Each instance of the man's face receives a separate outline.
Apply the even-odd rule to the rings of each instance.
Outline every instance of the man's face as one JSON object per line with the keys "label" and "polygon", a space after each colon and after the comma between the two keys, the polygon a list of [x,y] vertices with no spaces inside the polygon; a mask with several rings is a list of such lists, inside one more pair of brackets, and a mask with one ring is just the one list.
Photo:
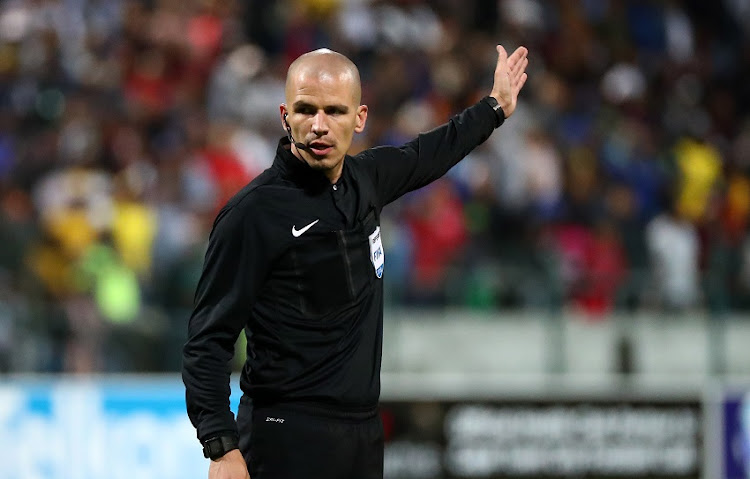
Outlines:
{"label": "man's face", "polygon": [[308,145],[307,149],[299,149],[292,145],[292,151],[314,169],[322,170],[331,181],[335,182],[341,174],[344,158],[352,142],[354,132],[360,132],[364,129],[367,113],[367,107],[359,104],[359,85],[355,84],[356,80],[347,71],[331,72],[306,67],[294,74],[287,89],[287,103],[280,106],[282,118],[287,113],[286,121],[291,129],[294,141]]}

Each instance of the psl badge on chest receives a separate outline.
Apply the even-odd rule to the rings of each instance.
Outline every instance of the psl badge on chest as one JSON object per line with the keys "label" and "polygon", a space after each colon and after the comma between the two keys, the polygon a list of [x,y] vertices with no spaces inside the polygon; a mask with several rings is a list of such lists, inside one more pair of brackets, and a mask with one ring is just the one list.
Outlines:
{"label": "psl badge on chest", "polygon": [[384,266],[384,251],[382,245],[380,230],[379,225],[370,236],[369,234],[370,258],[375,270],[376,276],[381,279],[382,277]]}

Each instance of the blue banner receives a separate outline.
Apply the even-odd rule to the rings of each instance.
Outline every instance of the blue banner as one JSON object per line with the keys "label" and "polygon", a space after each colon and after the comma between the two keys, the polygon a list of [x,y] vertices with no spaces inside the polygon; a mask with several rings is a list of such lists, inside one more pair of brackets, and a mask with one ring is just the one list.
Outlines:
{"label": "blue banner", "polygon": [[[204,459],[193,428],[186,415],[183,386],[179,378],[149,379],[108,379],[103,380],[19,381],[0,383],[0,479],[203,479],[207,477],[208,461]],[[231,400],[235,413],[240,394],[236,390]]]}
{"label": "blue banner", "polygon": [[750,393],[743,394],[725,394],[723,401],[722,415],[723,433],[723,447],[724,479],[750,479]]}

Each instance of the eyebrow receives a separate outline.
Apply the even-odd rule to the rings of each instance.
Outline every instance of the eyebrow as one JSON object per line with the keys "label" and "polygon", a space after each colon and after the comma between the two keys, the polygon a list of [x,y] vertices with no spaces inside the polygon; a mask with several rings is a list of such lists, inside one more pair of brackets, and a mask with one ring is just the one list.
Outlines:
{"label": "eyebrow", "polygon": [[[318,107],[314,105],[301,100],[296,102],[292,105],[294,110],[297,111],[307,109],[313,109],[317,111]],[[342,113],[346,113],[349,111],[349,107],[347,105],[339,104],[334,104],[332,105],[327,105],[322,108],[325,110],[334,109]]]}

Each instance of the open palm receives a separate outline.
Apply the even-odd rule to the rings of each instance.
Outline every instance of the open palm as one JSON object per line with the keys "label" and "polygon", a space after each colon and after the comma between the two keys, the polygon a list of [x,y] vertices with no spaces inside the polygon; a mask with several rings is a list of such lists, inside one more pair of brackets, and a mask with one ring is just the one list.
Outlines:
{"label": "open palm", "polygon": [[506,118],[510,117],[515,110],[518,96],[528,77],[525,70],[528,64],[528,50],[524,47],[518,47],[509,57],[503,46],[497,45],[498,58],[494,76],[494,84],[490,95],[496,99],[503,110]]}

